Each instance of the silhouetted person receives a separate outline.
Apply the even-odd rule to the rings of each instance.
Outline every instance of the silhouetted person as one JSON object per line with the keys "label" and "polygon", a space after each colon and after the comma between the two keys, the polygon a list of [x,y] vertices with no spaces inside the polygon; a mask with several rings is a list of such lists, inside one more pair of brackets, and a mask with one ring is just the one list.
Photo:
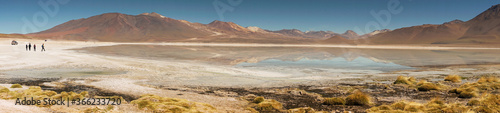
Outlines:
{"label": "silhouetted person", "polygon": [[41,50],[42,52],[45,51],[45,47],[44,44],[41,45],[42,49]]}
{"label": "silhouetted person", "polygon": [[33,44],[33,50],[36,51],[36,44]]}
{"label": "silhouetted person", "polygon": [[29,43],[28,50],[31,51],[31,43]]}
{"label": "silhouetted person", "polygon": [[28,51],[28,44],[26,44],[26,51]]}

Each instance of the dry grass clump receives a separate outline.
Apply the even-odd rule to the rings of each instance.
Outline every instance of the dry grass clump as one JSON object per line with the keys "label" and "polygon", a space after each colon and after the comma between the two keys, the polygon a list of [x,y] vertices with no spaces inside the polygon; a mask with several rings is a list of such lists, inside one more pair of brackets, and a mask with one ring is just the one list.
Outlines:
{"label": "dry grass clump", "polygon": [[413,77],[410,77],[398,76],[395,82],[393,83],[396,84],[404,84],[411,85],[415,83],[416,81],[417,80]]}
{"label": "dry grass clump", "polygon": [[477,84],[474,83],[470,84],[472,83],[468,83],[464,84],[458,88],[456,88],[452,89],[448,92],[453,93],[459,94],[459,97],[462,98],[470,98],[478,96],[479,90],[477,87]]}
{"label": "dry grass clump", "polygon": [[8,93],[10,90],[8,88],[1,86],[0,87],[0,93]]}
{"label": "dry grass clump", "polygon": [[271,112],[278,112],[282,111],[283,107],[281,103],[273,99],[264,99],[266,100],[262,102],[258,104],[257,103],[256,109],[260,111]]}
{"label": "dry grass clump", "polygon": [[346,104],[349,105],[369,105],[370,103],[370,98],[372,98],[368,95],[358,90],[354,91],[354,93],[346,97]]}
{"label": "dry grass clump", "polygon": [[385,111],[392,111],[390,112],[386,112],[389,113],[400,113],[398,112],[404,113],[404,111],[398,110],[400,111],[396,110],[392,110],[394,109],[390,106],[388,105],[380,105],[382,106],[374,107],[373,107],[367,110],[367,112],[376,112],[385,113]]}
{"label": "dry grass clump", "polygon": [[247,110],[251,112],[285,112],[287,112],[283,110],[283,104],[273,99],[265,99],[264,97],[258,96],[260,97],[257,97],[247,105],[246,111]]}
{"label": "dry grass clump", "polygon": [[484,94],[479,98],[470,100],[467,105],[472,107],[472,111],[478,112],[493,113],[499,113],[500,111],[500,95],[496,94]]}
{"label": "dry grass clump", "polygon": [[456,83],[461,83],[462,81],[461,77],[458,75],[449,75],[445,77],[444,80],[445,81],[450,81]]}
{"label": "dry grass clump", "polygon": [[416,112],[422,112],[422,110],[424,107],[423,105],[418,103],[413,102],[409,102],[402,101],[394,103],[391,105],[383,105],[375,107],[373,107],[367,110],[367,112],[374,113],[399,113]]}
{"label": "dry grass clump", "polygon": [[460,98],[470,98],[478,96],[478,89],[473,87],[472,87],[465,89],[461,91],[459,89],[458,92],[460,92],[459,95]]}
{"label": "dry grass clump", "polygon": [[256,97],[253,101],[253,102],[258,104],[259,103],[263,102],[265,100],[264,97],[260,96],[258,97]]}
{"label": "dry grass clump", "polygon": [[[86,97],[82,95],[74,92],[68,92],[70,93],[65,92],[61,92],[59,95],[57,92],[47,90],[43,90],[38,86],[30,86],[28,89],[24,90],[20,90],[12,91],[4,90],[4,88],[0,87],[0,98],[5,99],[10,99],[25,98],[23,97],[29,98],[33,97],[34,100],[39,100],[43,103],[37,106],[43,107],[47,107],[50,105],[42,105],[46,103],[44,103],[43,99],[47,98],[56,99],[61,99],[67,100],[68,98],[72,99],[81,98],[79,99]],[[87,95],[86,92],[81,92],[86,94],[83,95]]]}
{"label": "dry grass clump", "polygon": [[457,88],[452,89],[448,92],[459,94],[459,97],[462,98],[469,98],[476,97],[480,94],[479,93],[487,91],[491,91],[495,90],[500,89],[500,82],[498,78],[494,77],[482,77],[476,82],[478,83],[466,83]]}
{"label": "dry grass clump", "polygon": [[335,97],[331,98],[325,98],[324,102],[322,103],[325,105],[345,105],[345,103],[346,103],[344,98],[338,97]]}
{"label": "dry grass clump", "polygon": [[184,112],[216,112],[216,110],[213,106],[206,104],[188,101],[183,99],[172,98],[162,97],[154,95],[143,95],[138,99],[131,102],[131,103],[135,105],[140,109],[142,109],[151,112],[173,112],[177,113]]}
{"label": "dry grass clump", "polygon": [[490,76],[488,77],[482,77],[476,82],[481,83],[495,83],[500,82],[499,78],[493,77],[494,76]]}
{"label": "dry grass clump", "polygon": [[246,108],[245,109],[245,110],[250,112],[251,113],[258,113],[260,112],[254,109],[255,108],[248,107]]}
{"label": "dry grass clump", "polygon": [[379,113],[390,113],[399,112],[403,113],[410,112],[423,112],[442,113],[440,112],[447,113],[454,113],[473,112],[477,112],[496,113],[500,112],[500,95],[496,94],[485,94],[479,98],[472,99],[465,105],[459,103],[455,103],[449,104],[438,98],[435,98],[429,101],[428,103],[424,104],[412,102],[408,102],[402,101],[394,103],[390,106],[384,105],[370,108],[366,112]]}
{"label": "dry grass clump", "polygon": [[301,107],[303,108],[298,108],[290,109],[286,112],[290,113],[316,113],[316,112],[313,108],[307,107]]}
{"label": "dry grass clump", "polygon": [[467,101],[467,105],[470,106],[479,106],[480,105],[480,101],[477,99],[471,99],[471,101],[470,99],[468,103]]}
{"label": "dry grass clump", "polygon": [[[10,99],[25,98],[23,97],[29,98],[33,97],[34,100],[38,100],[42,101],[41,105],[39,105],[37,106],[44,107],[48,107],[48,105],[43,105],[43,99],[46,98],[59,99],[61,98],[56,98],[56,96],[61,95],[73,96],[76,97],[83,98],[83,96],[76,96],[74,92],[70,92],[70,94],[63,92],[60,94],[55,93],[57,92],[51,91],[45,91],[40,88],[41,87],[36,86],[32,86],[25,90],[8,91],[8,89],[0,92],[0,98],[5,99]],[[4,89],[2,88],[0,88],[0,89]],[[71,94],[73,95],[70,95]]]}
{"label": "dry grass clump", "polygon": [[[418,112],[430,112],[432,111],[427,111],[433,109],[440,109],[441,105],[440,104],[435,102],[436,101],[432,101],[425,105],[423,104],[412,102],[401,101],[399,102],[394,103],[391,105],[383,105],[375,107],[373,107],[367,110],[367,112],[374,113],[399,113]],[[431,110],[433,111],[435,110]],[[435,108],[436,107],[438,108]],[[430,108],[432,109],[429,109]]]}
{"label": "dry grass clump", "polygon": [[19,84],[14,84],[9,88],[21,88],[23,87]]}
{"label": "dry grass clump", "polygon": [[440,88],[441,90],[440,85],[428,82],[424,80],[422,80],[418,83],[417,84],[417,89],[420,91],[425,91],[436,90],[440,90]]}

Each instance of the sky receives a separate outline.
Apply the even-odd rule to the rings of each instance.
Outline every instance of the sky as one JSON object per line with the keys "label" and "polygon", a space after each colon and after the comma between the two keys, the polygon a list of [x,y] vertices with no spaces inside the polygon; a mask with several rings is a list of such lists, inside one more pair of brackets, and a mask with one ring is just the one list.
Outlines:
{"label": "sky", "polygon": [[233,22],[244,27],[255,26],[265,29],[271,30],[292,29],[298,29],[302,31],[332,31],[338,33],[342,33],[349,29],[361,34],[367,33],[377,29],[389,29],[393,30],[399,28],[425,24],[440,24],[457,19],[465,21],[470,20],[493,5],[500,4],[500,0],[0,0],[0,33],[26,33],[37,32],[49,29],[55,26],[71,20],[85,18],[106,13],[117,12],[132,15],[136,15],[147,12],[155,12],[170,18],[206,24],[216,20]]}

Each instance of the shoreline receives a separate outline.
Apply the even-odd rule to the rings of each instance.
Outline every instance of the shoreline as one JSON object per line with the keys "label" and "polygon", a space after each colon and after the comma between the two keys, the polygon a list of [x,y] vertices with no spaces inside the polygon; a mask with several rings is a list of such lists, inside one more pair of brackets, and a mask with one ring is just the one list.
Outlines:
{"label": "shoreline", "polygon": [[[154,45],[177,46],[209,46],[232,47],[300,47],[323,48],[337,48],[360,49],[398,49],[421,50],[500,50],[500,46],[491,47],[491,44],[484,46],[472,46],[468,44],[462,44],[464,45],[456,44],[410,44],[406,45],[400,44],[389,44],[383,45],[379,44],[375,45],[359,44],[355,45],[335,44],[282,44],[260,43],[231,43],[207,42],[209,43],[201,42],[160,42],[156,43],[144,42],[136,42],[132,43],[128,42],[110,42],[88,41],[64,40],[49,40],[49,42],[55,41],[56,42],[63,42],[70,43],[74,42],[81,43],[91,43],[98,44],[101,46],[124,45]],[[33,39],[11,38],[0,38],[0,40],[41,40],[39,39]]]}
{"label": "shoreline", "polygon": [[442,46],[435,46],[415,45],[411,46],[399,45],[339,45],[331,44],[333,45],[319,44],[269,44],[247,43],[201,43],[179,42],[157,43],[131,43],[111,42],[115,45],[154,45],[177,46],[208,46],[231,47],[303,47],[310,48],[308,47],[315,48],[338,48],[361,49],[400,49],[423,50],[500,50],[500,47],[468,47],[464,46],[462,47],[458,46],[456,47],[452,45]]}

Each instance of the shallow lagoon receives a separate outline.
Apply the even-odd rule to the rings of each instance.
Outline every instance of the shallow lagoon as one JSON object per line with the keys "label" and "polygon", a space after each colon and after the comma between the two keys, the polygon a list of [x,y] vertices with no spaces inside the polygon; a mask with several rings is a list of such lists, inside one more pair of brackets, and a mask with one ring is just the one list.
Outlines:
{"label": "shallow lagoon", "polygon": [[334,76],[340,74],[351,74],[351,75],[371,73],[384,73],[393,71],[408,70],[414,70],[423,67],[436,67],[454,65],[500,64],[500,51],[496,50],[425,50],[383,49],[357,49],[335,48],[321,48],[317,47],[313,48],[301,47],[235,47],[191,46],[174,46],[152,45],[116,45],[114,46],[105,46],[77,49],[77,51],[95,54],[130,57],[154,60],[174,60],[178,61],[204,63],[212,65],[222,65],[231,66],[236,68],[272,71],[289,74],[297,77],[312,74],[326,76]]}

